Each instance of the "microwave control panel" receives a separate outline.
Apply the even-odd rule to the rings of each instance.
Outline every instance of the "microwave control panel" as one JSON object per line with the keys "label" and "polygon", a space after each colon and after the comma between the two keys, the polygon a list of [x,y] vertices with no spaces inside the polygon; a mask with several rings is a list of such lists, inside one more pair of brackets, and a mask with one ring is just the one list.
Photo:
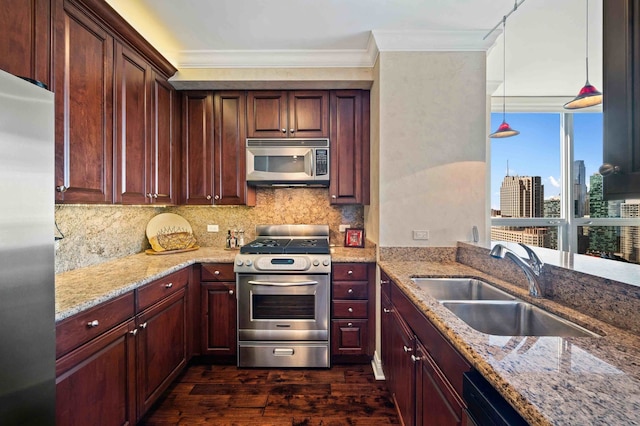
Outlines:
{"label": "microwave control panel", "polygon": [[316,175],[328,175],[328,149],[316,149]]}

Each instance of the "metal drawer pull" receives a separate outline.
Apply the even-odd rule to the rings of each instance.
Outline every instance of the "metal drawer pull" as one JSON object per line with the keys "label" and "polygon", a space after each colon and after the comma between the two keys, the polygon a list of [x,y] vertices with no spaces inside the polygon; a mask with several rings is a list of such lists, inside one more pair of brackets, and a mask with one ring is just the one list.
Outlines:
{"label": "metal drawer pull", "polygon": [[421,360],[421,357],[413,355],[411,355],[411,358],[413,362],[416,362]]}
{"label": "metal drawer pull", "polygon": [[352,313],[353,312],[353,308],[351,307],[349,307],[348,310],[348,312]]}
{"label": "metal drawer pull", "polygon": [[380,281],[381,285],[385,284],[389,284],[390,281],[388,280],[382,280]]}
{"label": "metal drawer pull", "polygon": [[352,275],[353,273],[352,269],[351,271],[350,269],[348,272],[348,275]]}
{"label": "metal drawer pull", "polygon": [[387,308],[383,308],[383,312],[386,313],[390,313],[391,311],[391,310]]}
{"label": "metal drawer pull", "polygon": [[139,327],[143,329],[146,329],[147,325],[147,322],[145,322],[141,324],[140,325]]}
{"label": "metal drawer pull", "polygon": [[129,335],[130,334],[134,336],[137,335],[138,330],[137,329],[133,329],[135,330],[129,331]]}
{"label": "metal drawer pull", "polygon": [[353,323],[350,322],[346,325],[349,327],[353,327]]}
{"label": "metal drawer pull", "polygon": [[165,283],[165,288],[172,288],[173,284],[174,283],[167,283],[166,285]]}
{"label": "metal drawer pull", "polygon": [[405,345],[403,345],[404,352],[408,352],[407,353],[412,351],[412,348],[410,348]]}
{"label": "metal drawer pull", "polygon": [[235,294],[234,293],[234,290],[231,289],[227,292],[231,295]]}
{"label": "metal drawer pull", "polygon": [[98,320],[94,320],[87,323],[87,326],[91,328],[99,326],[99,322]]}
{"label": "metal drawer pull", "polygon": [[219,269],[218,271],[217,269],[215,272],[214,270],[214,275],[219,275],[220,273]]}
{"label": "metal drawer pull", "polygon": [[349,288],[348,291],[349,294],[352,294],[354,292],[352,288]]}
{"label": "metal drawer pull", "polygon": [[293,356],[294,354],[294,349],[292,348],[274,348],[273,351],[274,356]]}

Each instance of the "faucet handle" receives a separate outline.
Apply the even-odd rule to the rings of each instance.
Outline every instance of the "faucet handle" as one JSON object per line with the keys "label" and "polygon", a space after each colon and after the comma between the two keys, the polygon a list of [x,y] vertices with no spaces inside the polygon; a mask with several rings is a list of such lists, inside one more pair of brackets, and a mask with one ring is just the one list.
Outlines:
{"label": "faucet handle", "polygon": [[527,253],[529,257],[531,266],[538,275],[541,271],[544,265],[544,263],[539,257],[533,250],[523,243],[519,243],[520,247],[521,245]]}

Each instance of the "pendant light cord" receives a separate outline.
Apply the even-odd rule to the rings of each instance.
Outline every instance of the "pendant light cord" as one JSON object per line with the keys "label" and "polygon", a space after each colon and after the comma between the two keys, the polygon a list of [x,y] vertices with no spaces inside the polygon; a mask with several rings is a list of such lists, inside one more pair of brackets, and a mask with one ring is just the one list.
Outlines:
{"label": "pendant light cord", "polygon": [[588,64],[589,44],[589,0],[586,0],[586,21],[585,19],[586,27],[586,50],[585,55],[586,61],[585,59],[586,65],[586,79],[587,85],[589,82],[589,68]]}
{"label": "pendant light cord", "polygon": [[506,118],[506,106],[505,108],[506,100],[506,21],[507,17],[506,14],[503,18],[503,123]]}

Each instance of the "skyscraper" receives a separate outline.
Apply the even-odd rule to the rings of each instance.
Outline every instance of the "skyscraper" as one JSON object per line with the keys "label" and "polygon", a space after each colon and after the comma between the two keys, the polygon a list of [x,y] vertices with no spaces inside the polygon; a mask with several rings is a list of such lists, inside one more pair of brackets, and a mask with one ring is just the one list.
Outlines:
{"label": "skyscraper", "polygon": [[585,164],[583,160],[576,160],[574,163],[574,177],[573,181],[574,187],[574,205],[575,217],[583,217],[588,214],[587,209],[587,197],[586,174]]}
{"label": "skyscraper", "polygon": [[512,176],[506,175],[503,181],[500,190],[500,204],[502,217],[513,217],[517,218],[524,217],[542,217],[543,210],[544,190],[540,176]]}
{"label": "skyscraper", "polygon": [[[623,226],[621,233],[621,242],[620,242],[622,257],[631,262],[640,263],[640,226]],[[640,218],[640,200],[631,201],[629,200],[621,205],[621,217],[626,218]]]}
{"label": "skyscraper", "polygon": [[[603,197],[603,177],[598,173],[594,173],[590,178],[589,205],[590,217],[594,218],[603,217],[620,217],[620,201],[605,201]],[[613,226],[588,226],[589,246],[589,250],[597,252],[610,252],[615,253],[619,251],[618,228]]]}

